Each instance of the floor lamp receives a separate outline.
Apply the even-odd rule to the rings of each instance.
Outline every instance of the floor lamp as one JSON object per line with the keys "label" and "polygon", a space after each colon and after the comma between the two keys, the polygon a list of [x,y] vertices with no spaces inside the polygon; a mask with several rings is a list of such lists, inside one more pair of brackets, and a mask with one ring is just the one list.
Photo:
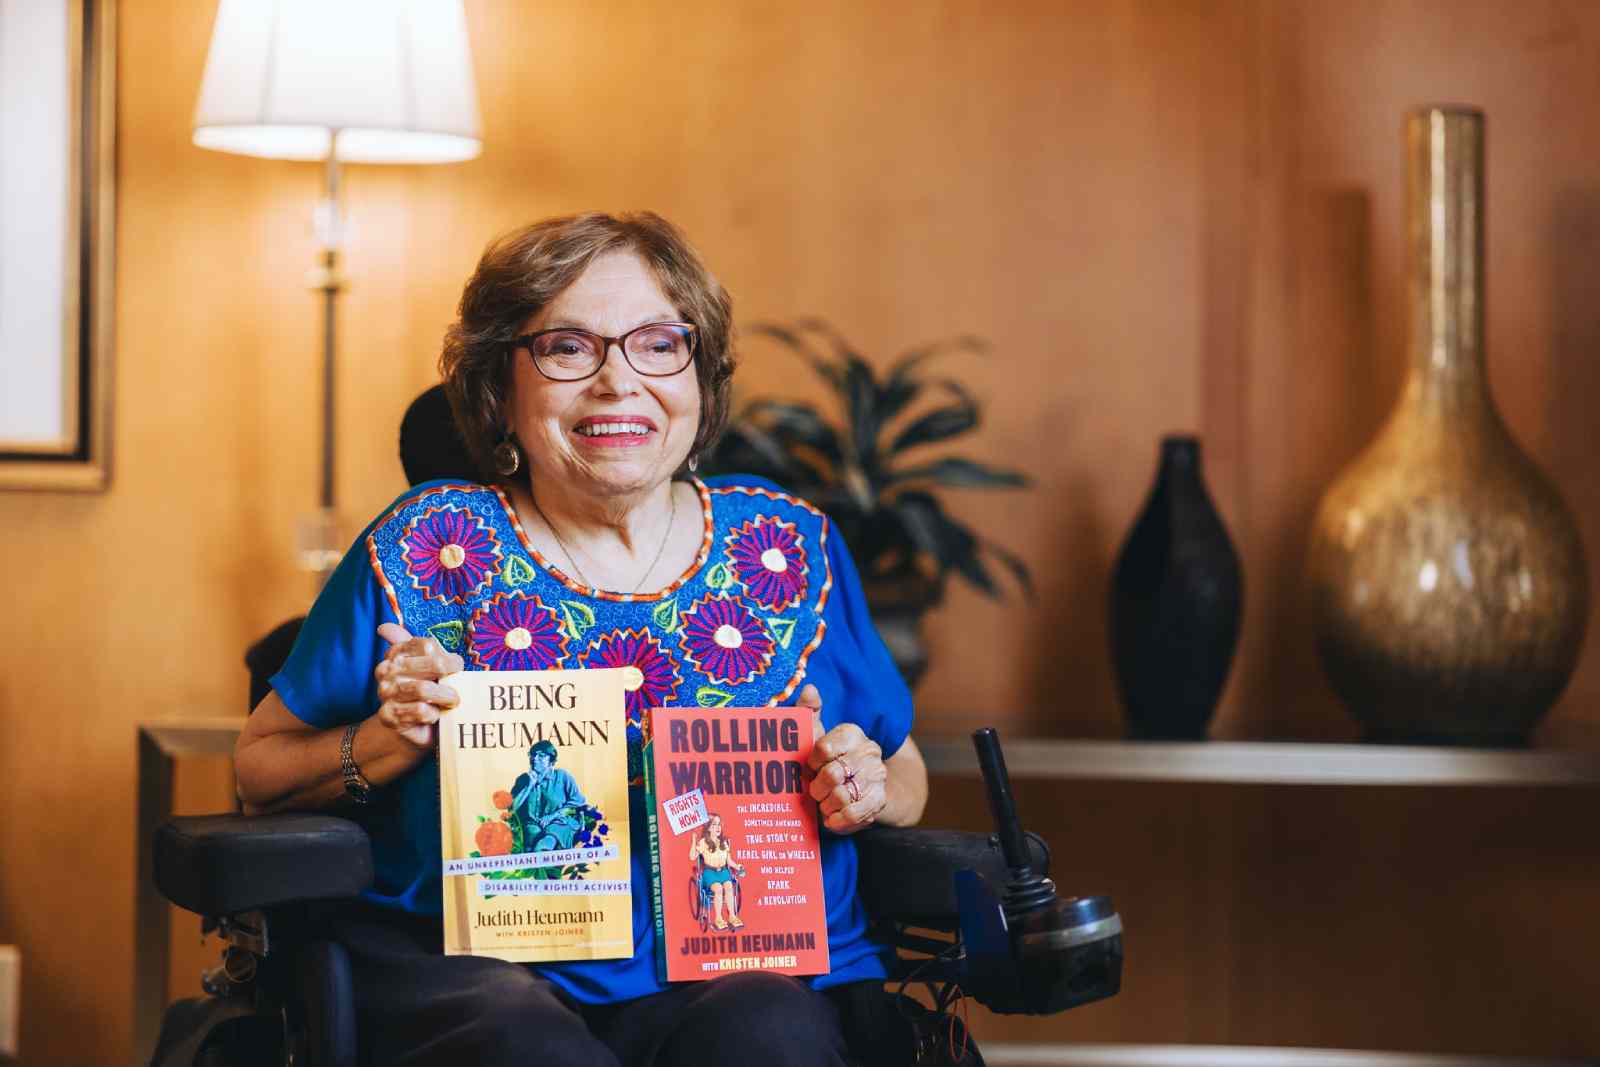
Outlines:
{"label": "floor lamp", "polygon": [[194,120],[193,142],[200,147],[267,158],[322,162],[325,192],[314,217],[320,252],[309,286],[323,297],[323,384],[320,510],[299,532],[301,561],[324,582],[344,550],[338,538],[335,487],[337,297],[344,284],[340,271],[340,168],[343,163],[421,164],[459,162],[479,155],[481,143],[476,92],[462,0],[220,0]]}

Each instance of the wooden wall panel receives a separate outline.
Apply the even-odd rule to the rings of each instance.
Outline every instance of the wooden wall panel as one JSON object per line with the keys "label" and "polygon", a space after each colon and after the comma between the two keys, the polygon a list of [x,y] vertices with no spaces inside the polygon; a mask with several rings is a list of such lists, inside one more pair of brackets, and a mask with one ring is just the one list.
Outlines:
{"label": "wooden wall panel", "polygon": [[[1600,1025],[1586,996],[1600,929],[1586,914],[1598,852],[1591,838],[1571,833],[1571,811],[1587,797],[1564,790],[1287,787],[1128,783],[1064,783],[1017,781],[1017,805],[1024,824],[1053,842],[1053,877],[1062,893],[1111,893],[1126,925],[1124,986],[1118,997],[1047,1019],[973,1013],[973,1027],[980,1040],[1124,1042],[1326,1047],[1512,1056],[1591,1057],[1600,1045]],[[929,815],[941,825],[986,829],[986,801],[974,780],[941,779]]]}
{"label": "wooden wall panel", "polygon": [[[1589,149],[1600,99],[1600,8],[1568,3],[1265,0],[766,4],[468,0],[487,149],[464,166],[348,171],[350,289],[343,302],[339,488],[352,533],[402,488],[394,437],[403,406],[426,382],[463,281],[491,235],[556,211],[653,207],[683,224],[733,291],[741,323],[824,314],[876,361],[914,343],[971,332],[991,340],[989,357],[950,364],[988,403],[985,433],[963,449],[1033,474],[1035,492],[963,498],[956,507],[1035,566],[1038,598],[994,603],[960,588],[928,626],[937,663],[919,693],[920,730],[948,733],[993,720],[1010,734],[1113,735],[1120,730],[1102,626],[1109,566],[1150,482],[1162,432],[1201,432],[1212,489],[1245,557],[1248,603],[1243,648],[1216,727],[1221,736],[1351,737],[1312,656],[1299,571],[1310,511],[1324,483],[1371,435],[1398,387],[1401,353],[1400,115],[1423,100],[1464,99],[1489,111],[1489,347],[1494,391],[1518,436],[1555,475],[1600,558],[1600,484],[1591,475],[1600,314],[1588,275],[1600,222],[1600,163]],[[317,305],[304,289],[316,168],[201,152],[187,140],[213,5],[141,0],[120,18],[116,472],[104,496],[0,495],[0,585],[9,595],[0,642],[24,668],[0,675],[0,801],[17,813],[0,831],[0,940],[24,949],[23,1045],[27,1062],[118,1061],[128,1057],[134,722],[167,715],[230,713],[243,699],[242,647],[310,598],[292,558],[295,519],[314,502],[317,448]],[[1340,940],[1275,940],[1310,880],[1351,862],[1366,871],[1347,897],[1311,895],[1330,912],[1381,918],[1391,903],[1341,803],[1379,822],[1391,794],[1119,788],[1097,795],[1100,871],[1140,923],[1126,999],[1068,1018],[1072,1031],[1129,1039],[1335,1041],[1351,1017],[1333,1009],[1368,958]],[[1521,799],[1498,829],[1529,843],[1496,854],[1486,881],[1470,882],[1478,841],[1430,827],[1493,819],[1488,797],[1414,793],[1382,856],[1417,852],[1416,872],[1459,870],[1464,884],[1421,932],[1384,918],[1401,953],[1393,981],[1418,985],[1483,962],[1445,935],[1515,871],[1548,900],[1538,951],[1560,976],[1595,928],[1580,905],[1582,874],[1560,840],[1583,826],[1567,793]],[[1506,1013],[1481,1005],[1470,982],[1459,999],[1418,991],[1420,1009],[1355,1032],[1408,1047],[1517,1048],[1534,992],[1515,992]],[[1545,737],[1581,741],[1593,731],[1600,665],[1593,640]],[[746,394],[814,388],[782,353],[751,344],[739,382]],[[1551,1030],[1526,1044],[1557,1050],[1594,1042],[1558,986],[1518,984],[1550,998]],[[54,887],[62,860],[37,845],[44,826],[53,840],[93,844],[99,880]],[[1409,889],[1392,898],[1397,917],[1433,912]]]}

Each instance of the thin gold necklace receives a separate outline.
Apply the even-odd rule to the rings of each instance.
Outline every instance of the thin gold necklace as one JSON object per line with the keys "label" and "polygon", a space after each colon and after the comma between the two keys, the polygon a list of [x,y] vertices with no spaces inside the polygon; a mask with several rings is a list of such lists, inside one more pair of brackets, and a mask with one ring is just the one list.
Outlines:
{"label": "thin gold necklace", "polygon": [[[599,587],[588,579],[554,525],[539,505],[530,485],[529,496],[536,512],[551,532],[576,575],[588,589],[598,591]],[[662,558],[674,526],[677,507],[677,494],[669,481],[669,495],[671,499],[671,506],[668,524],[655,556],[637,584],[627,595],[637,594]]]}

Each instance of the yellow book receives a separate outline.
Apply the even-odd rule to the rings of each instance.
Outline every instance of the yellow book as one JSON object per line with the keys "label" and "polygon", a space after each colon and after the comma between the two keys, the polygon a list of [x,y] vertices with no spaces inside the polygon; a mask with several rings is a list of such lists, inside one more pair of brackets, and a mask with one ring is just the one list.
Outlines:
{"label": "yellow book", "polygon": [[622,958],[633,954],[625,691],[639,680],[635,668],[579,670],[462,672],[443,679],[461,695],[461,704],[439,720],[445,954],[490,956],[520,962]]}

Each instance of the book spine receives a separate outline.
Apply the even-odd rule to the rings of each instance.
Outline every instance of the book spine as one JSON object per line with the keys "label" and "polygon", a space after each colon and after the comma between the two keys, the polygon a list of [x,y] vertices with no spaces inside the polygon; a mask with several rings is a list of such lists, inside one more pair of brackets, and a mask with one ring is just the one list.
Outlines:
{"label": "book spine", "polygon": [[668,982],[667,943],[664,908],[662,896],[662,875],[660,853],[660,834],[654,763],[654,736],[642,746],[642,756],[646,815],[651,882],[651,905],[655,936],[655,963],[659,980],[664,983]]}

